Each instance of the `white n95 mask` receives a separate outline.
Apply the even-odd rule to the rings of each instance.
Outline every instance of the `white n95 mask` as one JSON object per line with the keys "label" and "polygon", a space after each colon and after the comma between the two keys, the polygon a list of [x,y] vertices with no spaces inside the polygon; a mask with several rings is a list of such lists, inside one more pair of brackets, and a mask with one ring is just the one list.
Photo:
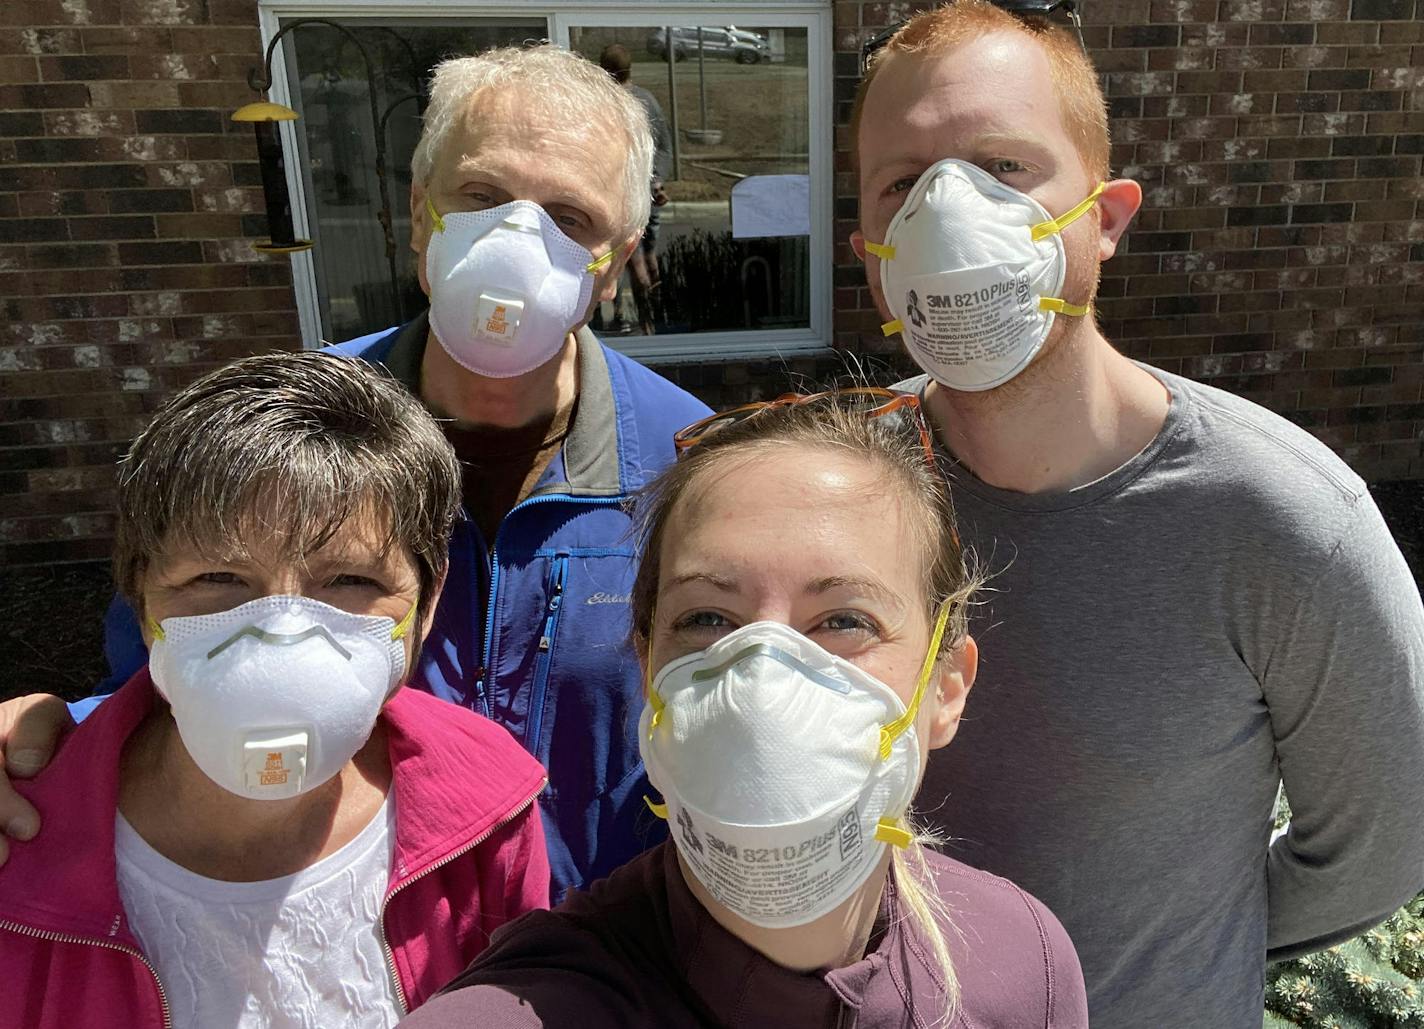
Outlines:
{"label": "white n95 mask", "polygon": [[1035,199],[1002,183],[980,167],[950,158],[930,167],[920,177],[889,226],[884,243],[865,243],[865,249],[879,258],[881,289],[894,319],[882,326],[886,336],[899,331],[913,360],[932,378],[953,390],[980,391],[995,388],[1022,372],[1039,352],[1057,315],[1084,316],[1090,309],[1059,297],[1067,270],[1061,231],[1092,208],[1106,184],[1056,220]]}
{"label": "white n95 mask", "polygon": [[592,273],[612,261],[612,251],[595,261],[590,252],[564,234],[539,204],[519,200],[482,211],[438,214],[427,197],[426,204],[433,227],[424,258],[431,293],[430,324],[439,343],[456,362],[480,375],[503,378],[524,374],[557,356],[570,330],[582,321],[590,305],[594,281]]}
{"label": "white n95 mask", "polygon": [[267,596],[217,614],[166,618],[153,628],[149,671],[159,693],[169,702],[182,742],[198,767],[221,788],[250,799],[286,799],[311,790],[333,778],[367,741],[384,702],[400,682],[406,666],[402,640],[414,620],[415,606],[399,624],[387,617],[352,614],[306,597]]}
{"label": "white n95 mask", "polygon": [[912,839],[902,820],[918,785],[922,749],[913,723],[935,662],[949,607],[940,616],[911,704],[907,708],[891,688],[782,623],[758,622],[742,627],[702,651],[668,662],[651,685],[639,728],[640,749],[652,784],[662,792],[666,805],[649,805],[667,820],[683,861],[713,898],[751,923],[771,929],[803,925],[825,915],[850,898],[875,870],[887,844],[906,846]]}

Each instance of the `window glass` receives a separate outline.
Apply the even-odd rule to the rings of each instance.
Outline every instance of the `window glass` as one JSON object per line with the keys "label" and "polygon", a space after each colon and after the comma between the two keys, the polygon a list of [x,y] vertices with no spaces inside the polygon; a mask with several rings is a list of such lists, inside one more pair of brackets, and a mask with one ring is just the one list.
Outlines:
{"label": "window glass", "polygon": [[[297,26],[283,41],[295,108],[301,117],[295,124],[309,225],[323,340],[340,341],[404,322],[426,308],[409,247],[410,159],[418,139],[429,73],[441,60],[547,36],[547,21],[543,17],[470,19],[457,22],[345,19],[340,22],[355,38],[324,24]],[[382,203],[373,120],[382,122],[396,282],[394,290],[381,220]],[[374,80],[376,105],[373,117],[369,84]]]}
{"label": "window glass", "polygon": [[649,111],[658,147],[654,198],[665,202],[656,208],[639,256],[625,273],[616,302],[602,304],[592,327],[606,337],[800,328],[810,327],[810,191],[807,31],[804,27],[764,27],[751,23],[695,26],[569,26],[569,46],[597,63],[612,45],[626,51],[630,88]]}

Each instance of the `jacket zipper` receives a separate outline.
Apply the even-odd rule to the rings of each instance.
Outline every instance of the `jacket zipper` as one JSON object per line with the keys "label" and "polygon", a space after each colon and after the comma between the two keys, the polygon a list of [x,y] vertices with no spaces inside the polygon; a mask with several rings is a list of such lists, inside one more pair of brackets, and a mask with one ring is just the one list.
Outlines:
{"label": "jacket zipper", "polygon": [[70,935],[32,928],[18,923],[0,920],[0,928],[12,931],[22,935],[50,942],[56,942],[89,945],[115,950],[129,955],[140,961],[151,974],[159,996],[163,1020],[164,1029],[172,1029],[173,1023],[165,990],[155,968],[139,950],[125,945],[97,939]]}
{"label": "jacket zipper", "polygon": [[[395,988],[401,1015],[409,1014],[408,1000],[395,962],[393,950],[388,943],[385,920],[390,903],[397,894],[408,886],[447,865],[481,844],[496,832],[528,810],[547,785],[548,779],[543,778],[537,789],[518,806],[484,831],[477,838],[431,865],[416,875],[401,882],[387,894],[382,904],[379,922],[381,944],[385,954],[388,970]],[[171,1023],[165,1023],[166,1029],[171,1029]]]}
{"label": "jacket zipper", "polygon": [[546,494],[527,498],[514,506],[501,522],[489,551],[490,573],[490,585],[486,603],[486,621],[482,647],[482,658],[476,685],[476,695],[484,715],[493,720],[492,708],[486,692],[487,680],[492,673],[492,637],[494,629],[495,603],[499,583],[498,538],[505,525],[516,511],[539,503],[562,502],[600,506],[618,505],[624,502],[623,498],[599,498],[573,497],[566,494]]}
{"label": "jacket zipper", "polygon": [[538,643],[538,654],[536,658],[536,670],[525,736],[525,747],[532,754],[537,754],[541,743],[543,712],[552,657],[552,648],[559,621],[571,555],[565,552],[560,552],[555,555],[550,572],[550,578],[546,593],[548,597],[544,627]]}
{"label": "jacket zipper", "polygon": [[497,558],[499,529],[503,526],[503,520],[496,530],[495,538],[489,546],[487,558],[490,570],[490,581],[486,603],[486,622],[481,642],[481,662],[477,673],[476,690],[477,701],[484,716],[493,720],[492,710],[486,692],[486,680],[490,667],[491,641],[494,625],[494,604],[498,586],[498,571],[499,567]]}

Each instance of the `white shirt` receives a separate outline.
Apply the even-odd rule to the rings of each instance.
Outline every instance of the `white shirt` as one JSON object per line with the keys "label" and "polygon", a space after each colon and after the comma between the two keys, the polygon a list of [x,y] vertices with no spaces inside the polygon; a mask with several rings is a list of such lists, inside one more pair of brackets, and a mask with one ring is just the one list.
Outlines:
{"label": "white shirt", "polygon": [[394,806],[389,796],[371,822],[341,849],[292,876],[257,882],[226,882],[194,874],[155,851],[120,814],[116,818],[116,854],[120,895],[133,931],[163,984],[176,1029],[329,1029],[334,1026],[389,1029],[401,1016],[381,937],[380,912],[390,873],[394,835]]}

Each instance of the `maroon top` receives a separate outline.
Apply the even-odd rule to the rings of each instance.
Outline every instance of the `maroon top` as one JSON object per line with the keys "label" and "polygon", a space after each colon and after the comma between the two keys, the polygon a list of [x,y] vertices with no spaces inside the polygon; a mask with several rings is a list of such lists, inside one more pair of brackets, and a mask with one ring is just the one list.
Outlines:
{"label": "maroon top", "polygon": [[[401,1022],[402,1029],[464,1029],[468,1027],[609,1029],[705,1027],[902,1029],[940,1025],[944,989],[927,947],[906,927],[890,886],[868,956],[846,968],[801,974],[774,963],[719,926],[687,889],[672,844],[665,842],[549,912],[531,912],[497,931],[488,950],[438,996]],[[1088,1025],[1085,991],[1076,952],[1058,920],[1038,901],[1008,881],[937,855],[929,856],[937,884],[954,917],[946,933],[962,992],[955,1025],[961,1029],[1079,1029]]]}

